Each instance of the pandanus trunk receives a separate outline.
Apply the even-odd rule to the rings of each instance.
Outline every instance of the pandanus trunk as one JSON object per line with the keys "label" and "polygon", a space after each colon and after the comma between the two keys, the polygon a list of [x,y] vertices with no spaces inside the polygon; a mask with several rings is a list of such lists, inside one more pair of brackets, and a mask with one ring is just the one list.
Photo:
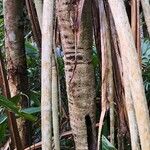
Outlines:
{"label": "pandanus trunk", "polygon": [[[5,41],[6,55],[7,63],[8,79],[10,90],[11,96],[14,96],[20,92],[26,93],[27,91],[28,85],[27,72],[26,59],[24,45],[24,40],[23,23],[23,19],[22,21],[23,15],[23,4],[25,4],[21,1],[15,0],[5,0],[4,3],[4,14],[5,34]],[[24,147],[29,146],[30,142],[31,142],[30,137],[29,126],[29,122],[26,121],[22,119],[18,119],[17,122],[21,139],[22,142]],[[23,96],[20,105],[23,109],[24,108],[28,106],[28,100],[24,97]]]}
{"label": "pandanus trunk", "polygon": [[96,150],[95,127],[95,105],[94,103],[95,93],[94,72],[92,64],[92,44],[93,38],[92,27],[91,4],[91,0],[85,2],[81,19],[81,23],[77,22],[80,24],[79,28],[78,35],[75,34],[75,30],[73,24],[74,19],[75,15],[75,4],[73,4],[71,0],[59,0],[57,8],[58,8],[58,17],[62,43],[64,52],[64,56],[65,70],[67,90],[69,107],[70,119],[71,126],[74,138],[76,150]]}

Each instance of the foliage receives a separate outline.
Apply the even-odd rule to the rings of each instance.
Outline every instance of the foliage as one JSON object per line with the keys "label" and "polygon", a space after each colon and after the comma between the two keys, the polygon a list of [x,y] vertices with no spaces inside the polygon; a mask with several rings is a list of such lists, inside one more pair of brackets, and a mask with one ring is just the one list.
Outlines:
{"label": "foliage", "polygon": [[6,131],[7,133],[7,124],[8,123],[4,122],[0,124],[0,145],[1,147],[2,143],[4,143],[7,137]]}
{"label": "foliage", "polygon": [[[11,98],[10,100],[1,95],[0,96],[0,105],[2,106],[9,111],[16,113],[18,116],[22,117],[31,121],[36,121],[36,117],[31,115],[27,113],[23,110],[18,107],[14,102],[13,103]],[[21,97],[20,98],[19,97],[15,97],[15,98],[19,98],[19,99],[16,99],[16,101],[18,101]]]}
{"label": "foliage", "polygon": [[26,39],[25,46],[27,62],[27,69],[28,73],[29,87],[28,96],[30,104],[30,108],[27,108],[22,111],[31,114],[32,114],[38,118],[37,121],[32,124],[32,138],[35,143],[40,141],[41,139],[41,123],[40,118],[41,120],[40,111],[41,111],[40,108],[41,103],[40,100],[41,96],[40,87],[40,66],[40,53],[35,43],[30,39],[24,38]]}
{"label": "foliage", "polygon": [[100,86],[100,69],[99,58],[97,50],[95,45],[93,45],[93,50],[92,59],[92,63],[94,68],[95,76],[96,90],[96,94],[98,98],[100,95],[100,90],[99,92]]}
{"label": "foliage", "polygon": [[0,141],[0,146],[3,143],[8,135],[7,133],[8,131],[7,123],[6,120],[7,122],[7,117],[5,113],[5,109],[7,109],[9,111],[13,112],[19,117],[24,117],[22,118],[27,119],[31,121],[36,121],[37,119],[37,117],[30,114],[35,114],[39,112],[40,112],[40,107],[32,107],[24,109],[20,109],[17,105],[17,104],[19,101],[21,97],[21,95],[18,95],[13,97],[9,99],[7,99],[3,96],[0,95],[0,105],[2,106],[0,110],[0,138],[1,136]]}
{"label": "foliage", "polygon": [[102,150],[117,150],[108,140],[105,136],[102,135]]}
{"label": "foliage", "polygon": [[39,69],[40,71],[40,67],[39,63],[40,65],[39,53],[37,48],[34,44],[34,43],[29,42],[31,41],[26,41],[25,43],[25,47],[27,60],[27,64],[28,70],[27,68],[29,81],[30,90],[39,90],[40,88],[40,79],[39,81],[40,74]]}
{"label": "foliage", "polygon": [[[22,117],[33,121],[37,120],[38,117],[40,119],[34,123],[33,126],[34,129],[33,132],[33,138],[35,142],[40,141],[41,139],[40,117],[40,99],[41,95],[40,88],[40,53],[37,48],[35,44],[32,39],[26,39],[25,46],[27,61],[29,84],[29,88],[28,95],[30,103],[30,107],[25,109],[20,109],[17,105],[20,99],[20,96],[18,95],[10,99],[6,99],[6,98],[0,95],[0,105],[3,107],[0,107],[0,145],[1,147],[1,143],[5,142],[8,136],[8,132],[7,117],[5,113],[6,109],[17,114],[18,117]],[[142,69],[144,84],[147,98],[150,102],[150,41],[149,39],[146,39],[142,40]],[[63,56],[57,57],[58,68],[61,93],[62,104],[66,112],[68,112],[68,106],[65,81],[64,66],[63,57],[61,57]],[[96,89],[97,97],[100,97],[100,69],[99,58],[95,45],[93,47],[92,63],[94,67],[96,83]],[[106,137],[108,137],[109,133],[108,123],[109,122],[105,121],[103,127],[102,146],[102,150],[116,150],[116,149],[109,141]],[[2,8],[2,1],[0,0],[0,49],[2,49],[4,44],[4,22]],[[73,145],[72,138],[71,138],[67,140],[65,139],[61,139],[61,148],[66,150],[66,149],[70,150]],[[26,34],[25,36],[29,33],[24,33]]]}
{"label": "foliage", "polygon": [[2,48],[4,44],[4,25],[3,12],[3,2],[4,1],[0,0],[0,48]]}
{"label": "foliage", "polygon": [[148,39],[144,39],[142,42],[142,63],[143,77],[144,83],[146,94],[148,100],[150,100],[150,40]]}
{"label": "foliage", "polygon": [[42,110],[41,109],[40,107],[32,107],[28,108],[22,109],[22,112],[29,114],[33,114],[38,113]]}
{"label": "foliage", "polygon": [[0,14],[0,48],[2,48],[4,44],[4,23],[3,16],[2,18]]}

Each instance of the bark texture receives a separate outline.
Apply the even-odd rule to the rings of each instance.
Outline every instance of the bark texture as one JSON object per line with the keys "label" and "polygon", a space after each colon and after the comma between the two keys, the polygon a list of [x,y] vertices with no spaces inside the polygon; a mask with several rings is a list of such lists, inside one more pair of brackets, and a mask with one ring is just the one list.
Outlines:
{"label": "bark texture", "polygon": [[[116,65],[114,69],[114,71],[118,70],[118,73],[115,73],[115,76],[120,79],[120,81],[116,81],[117,85],[118,86],[116,90],[118,89],[119,90],[121,89],[123,91],[121,95],[120,93],[119,96],[122,100],[124,104],[125,102],[128,117],[129,123],[130,132],[132,148],[134,150],[138,150],[140,148],[139,143],[139,135],[138,131],[136,118],[135,115],[135,110],[133,105],[133,101],[131,96],[131,92],[129,84],[129,80],[127,76],[125,77],[126,81],[123,83],[122,61],[121,59],[119,45],[117,41],[118,39],[117,34],[116,32],[114,23],[111,12],[110,13],[110,17],[111,33],[113,38],[112,42],[113,40],[114,50],[115,52],[113,53],[114,61],[115,62],[114,65]],[[116,67],[117,65],[117,69]],[[126,94],[126,98],[125,96]],[[122,107],[121,108],[122,110]]]}
{"label": "bark texture", "polygon": [[71,126],[74,138],[76,150],[96,150],[95,116],[95,105],[94,101],[95,95],[95,87],[94,72],[92,64],[92,46],[93,42],[92,23],[91,0],[85,2],[83,8],[83,12],[81,17],[81,21],[78,33],[78,35],[76,35],[74,27],[75,10],[77,5],[70,0],[59,0],[57,6],[58,18],[61,35],[62,44],[64,52],[65,72],[69,107],[70,119]]}
{"label": "bark texture", "polygon": [[42,19],[43,9],[43,5],[42,0],[34,0],[35,5],[38,18],[40,26],[41,29],[42,27]]}
{"label": "bark texture", "polygon": [[150,4],[149,0],[141,0],[141,2],[143,10],[146,23],[149,35],[150,37]]}
{"label": "bark texture", "polygon": [[[138,131],[137,122],[135,112],[134,106],[132,98],[130,85],[128,76],[125,73],[124,79],[125,95],[126,107],[128,116],[130,132],[131,142],[132,150],[140,150],[139,132]],[[140,26],[139,17],[140,19],[139,12],[139,0],[132,0],[131,11],[131,26],[133,37],[137,51],[139,59],[140,66],[141,64],[141,51],[140,38],[140,34],[139,36],[140,31],[139,26]]]}
{"label": "bark texture", "polygon": [[102,110],[100,119],[99,124],[98,142],[98,148],[96,149],[100,149],[100,145],[101,141],[100,142],[101,136],[102,127],[103,123],[105,114],[109,106],[110,108],[110,137],[112,144],[114,140],[114,109],[113,105],[114,101],[114,84],[113,79],[112,62],[111,50],[110,35],[110,31],[108,26],[108,22],[107,20],[103,2],[102,0],[99,4],[100,10],[100,23],[101,31],[100,29],[101,37],[101,51],[102,69],[102,81],[101,90],[102,94],[101,96]]}
{"label": "bark texture", "polygon": [[133,36],[135,43],[136,49],[138,54],[139,60],[140,66],[142,62],[141,55],[141,46],[140,31],[140,10],[139,6],[140,8],[139,4],[140,4],[139,0],[132,0],[131,7],[131,27],[133,35]]}
{"label": "bark texture", "polygon": [[[6,57],[7,61],[8,81],[9,83],[10,93],[12,97],[21,92],[26,93],[27,91],[28,85],[27,72],[26,59],[24,45],[24,39],[23,20],[23,7],[24,3],[23,1],[15,0],[5,0],[4,3],[4,12],[5,35],[5,39]],[[29,126],[29,122],[22,119],[18,119],[17,122],[19,131],[23,145],[23,147],[28,147],[31,141],[30,138]],[[28,105],[28,100],[24,97],[22,97],[22,99],[19,105],[23,108],[27,107]]]}
{"label": "bark texture", "polygon": [[54,4],[54,0],[44,0],[43,9],[43,19],[42,24],[43,22],[42,31],[42,53],[41,68],[42,66],[41,73],[41,107],[42,125],[42,150],[52,150],[52,100],[51,102],[52,94],[52,54],[53,36],[53,16]]}
{"label": "bark texture", "polygon": [[41,52],[41,27],[39,23],[37,15],[35,5],[34,7],[34,2],[31,0],[25,0],[26,4],[26,6],[28,14],[29,20],[30,20],[31,26],[33,37],[35,41],[40,52]]}
{"label": "bark texture", "polygon": [[[138,59],[138,56],[136,50],[132,33],[127,16],[125,8],[123,1],[119,0],[112,0],[114,1],[109,0],[109,4],[112,12],[116,28],[117,31],[120,44],[120,49],[122,59],[123,69],[123,79],[125,83],[125,78],[128,78],[129,82],[129,85],[131,89],[131,96],[133,101],[133,105],[134,105],[137,122],[139,133],[141,144],[142,150],[146,150],[150,149],[150,142],[149,144],[150,138],[150,122],[147,104],[143,84],[142,75]],[[128,93],[129,95],[130,97],[130,93]],[[124,96],[127,96],[127,92],[126,95]]]}

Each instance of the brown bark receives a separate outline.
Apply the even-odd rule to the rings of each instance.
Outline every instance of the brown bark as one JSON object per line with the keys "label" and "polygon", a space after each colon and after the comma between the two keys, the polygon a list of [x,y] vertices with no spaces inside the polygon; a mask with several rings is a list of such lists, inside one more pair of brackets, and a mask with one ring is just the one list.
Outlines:
{"label": "brown bark", "polygon": [[149,0],[141,0],[142,8],[143,8],[144,16],[147,27],[149,35],[150,37],[150,4]]}
{"label": "brown bark", "polygon": [[39,50],[40,52],[41,50],[41,31],[40,26],[37,15],[34,3],[32,0],[25,0],[28,14],[31,25],[31,27],[34,39],[36,43]]}
{"label": "brown bark", "polygon": [[76,10],[77,5],[73,4],[71,0],[59,0],[57,5],[58,11],[58,18],[61,35],[62,44],[64,52],[65,72],[68,98],[70,118],[70,121],[75,143],[76,150],[96,150],[95,116],[95,105],[94,101],[95,95],[94,70],[91,62],[92,60],[92,46],[93,42],[92,23],[91,0],[85,2],[83,9],[83,12],[81,16],[81,20],[80,24],[79,29],[77,33],[74,27],[74,20],[76,13],[75,8]]}
{"label": "brown bark", "polygon": [[[133,101],[133,105],[134,105],[137,122],[139,133],[140,140],[142,149],[146,150],[150,149],[150,142],[149,144],[150,138],[150,122],[147,104],[143,84],[142,75],[138,59],[138,55],[137,54],[131,29],[128,20],[123,1],[119,0],[113,0],[113,2],[109,0],[109,4],[112,12],[116,28],[118,35],[122,60],[123,70],[123,79],[125,83],[128,78],[130,88],[131,95],[131,97]],[[125,93],[126,95],[124,96],[129,96],[126,94],[130,94],[130,93]]]}
{"label": "brown bark", "polygon": [[[117,104],[119,107],[119,114],[122,109],[124,114],[127,109],[128,120],[126,116],[125,118],[121,117],[120,120],[123,119],[124,119],[124,123],[126,121],[130,122],[128,124],[129,124],[131,138],[132,148],[133,150],[136,149],[136,150],[139,149],[139,142],[137,126],[135,115],[135,111],[133,105],[133,101],[130,96],[131,96],[130,93],[129,80],[127,79],[123,84],[123,77],[122,66],[122,62],[120,54],[119,43],[117,42],[118,40],[117,34],[116,32],[114,23],[111,12],[109,14],[110,25],[111,27],[111,34],[113,41],[112,39],[113,51],[113,64],[114,68],[113,69],[114,73],[114,77],[116,94],[115,93]],[[126,136],[123,132],[119,138]],[[124,125],[129,126],[126,124],[124,124]],[[125,111],[123,109],[124,107]],[[127,95],[126,97],[124,96]],[[119,99],[119,104],[118,102]],[[126,104],[126,109],[125,107]],[[126,126],[125,128],[127,128]]]}
{"label": "brown bark", "polygon": [[[26,94],[28,86],[27,72],[26,59],[24,45],[24,39],[23,20],[23,7],[24,3],[23,1],[15,0],[5,0],[4,7],[5,12],[4,16],[5,32],[5,41],[6,55],[7,67],[8,75],[8,79],[11,97],[14,96],[19,93],[22,92]],[[22,119],[18,119],[17,122],[21,139],[23,143],[23,147],[28,147],[31,141],[30,138],[29,126],[29,122]],[[19,105],[23,108],[27,107],[28,105],[28,100],[24,97],[22,97],[22,99]]]}
{"label": "brown bark", "polygon": [[100,149],[100,144],[101,132],[104,119],[104,116],[109,106],[110,108],[110,138],[112,143],[114,140],[114,106],[113,108],[114,100],[114,85],[113,80],[112,63],[111,49],[110,36],[110,31],[108,26],[108,22],[106,17],[106,13],[104,8],[104,4],[102,0],[99,4],[100,10],[100,23],[101,31],[100,29],[101,37],[101,51],[102,69],[102,83],[101,87],[102,97],[101,95],[102,110],[100,119],[99,124],[98,144],[98,148],[96,149]]}
{"label": "brown bark", "polygon": [[139,4],[139,0],[132,0],[131,7],[131,25],[133,36],[135,43],[135,44],[137,51],[139,59],[140,66],[142,62],[140,61],[142,61],[141,58],[141,47],[140,32],[140,17],[139,13],[140,15]]}

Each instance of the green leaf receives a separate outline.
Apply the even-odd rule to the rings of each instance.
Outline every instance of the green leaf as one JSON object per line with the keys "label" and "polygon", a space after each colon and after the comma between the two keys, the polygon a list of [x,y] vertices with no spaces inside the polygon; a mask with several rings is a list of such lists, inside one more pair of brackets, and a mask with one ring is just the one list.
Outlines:
{"label": "green leaf", "polygon": [[11,99],[9,100],[3,96],[1,94],[0,96],[0,105],[2,106],[8,110],[15,113],[19,116],[29,120],[31,121],[35,121],[38,119],[36,117],[30,114],[28,114],[24,112],[22,112],[22,110],[18,107],[15,105],[16,104],[12,102]]}
{"label": "green leaf", "polygon": [[6,133],[7,129],[7,125],[6,122],[1,124],[0,125],[0,145],[5,141],[7,136]]}
{"label": "green leaf", "polygon": [[102,150],[117,150],[108,140],[105,136],[102,135]]}
{"label": "green leaf", "polygon": [[21,113],[22,112],[27,113],[29,114],[33,114],[38,113],[42,110],[41,109],[40,107],[29,107],[31,108],[22,109]]}
{"label": "green leaf", "polygon": [[21,95],[19,94],[15,96],[10,99],[10,101],[11,101],[15,104],[17,105],[21,98]]}
{"label": "green leaf", "polygon": [[30,90],[29,97],[29,98],[31,101],[31,103],[34,103],[34,105],[39,106],[40,106],[40,92],[38,91]]}
{"label": "green leaf", "polygon": [[4,123],[6,121],[7,117],[6,115],[2,114],[0,116],[0,124]]}
{"label": "green leaf", "polygon": [[37,48],[30,43],[31,42],[26,42],[25,45],[26,52],[28,56],[33,57],[37,57],[38,53],[37,52]]}

